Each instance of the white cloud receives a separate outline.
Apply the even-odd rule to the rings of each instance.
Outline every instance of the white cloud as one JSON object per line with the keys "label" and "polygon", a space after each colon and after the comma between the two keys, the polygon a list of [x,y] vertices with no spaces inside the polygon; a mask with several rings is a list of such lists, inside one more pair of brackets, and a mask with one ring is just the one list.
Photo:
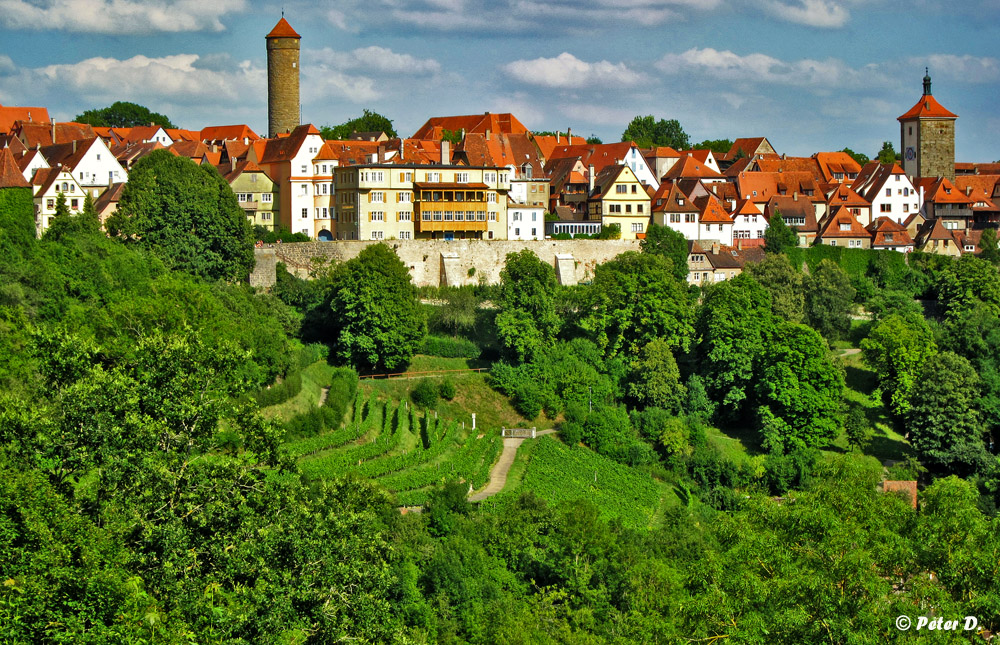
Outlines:
{"label": "white cloud", "polygon": [[339,52],[329,48],[317,50],[306,50],[304,56],[308,62],[333,69],[348,70],[361,70],[388,74],[427,75],[436,74],[441,71],[441,64],[436,59],[421,59],[405,53],[396,53],[390,49],[378,46],[370,46],[346,52]]}
{"label": "white cloud", "polygon": [[574,32],[593,32],[605,29],[610,24],[650,27],[684,20],[689,12],[711,10],[721,5],[724,0],[549,0],[545,3],[534,0],[498,0],[487,2],[472,2],[465,0],[418,0],[404,3],[399,0],[342,0],[337,9],[327,12],[327,18],[335,27],[354,32],[360,23],[370,27],[419,29],[428,31],[457,32],[472,30],[493,33],[510,33],[543,32],[547,34]]}
{"label": "white cloud", "polygon": [[941,78],[974,84],[994,83],[1000,80],[1000,60],[992,57],[976,57],[969,55],[960,56],[948,54],[932,54],[927,56],[912,58],[908,61],[911,67],[929,66],[931,78]]}
{"label": "white cloud", "polygon": [[246,0],[42,0],[36,3],[25,0],[0,0],[0,23],[11,29],[29,29],[116,34],[143,34],[161,32],[219,31],[226,29],[220,19],[227,14],[245,10]]}
{"label": "white cloud", "polygon": [[624,129],[637,113],[633,107],[609,107],[605,105],[594,105],[577,102],[564,104],[560,106],[562,113],[571,119],[582,121],[590,125],[609,126]]}
{"label": "white cloud", "polygon": [[829,0],[791,0],[790,4],[787,0],[767,0],[761,4],[767,12],[780,19],[795,23],[818,28],[839,28],[844,26],[850,18],[850,11],[840,2]]}
{"label": "white cloud", "polygon": [[693,48],[679,54],[667,53],[654,65],[661,71],[668,74],[697,74],[732,82],[736,85],[747,87],[762,83],[807,87],[817,91],[827,91],[837,88],[851,87],[856,89],[883,86],[889,82],[887,75],[876,65],[868,65],[861,68],[852,68],[839,59],[829,58],[824,60],[804,59],[793,61],[784,61],[762,53],[753,53],[741,56],[729,50],[721,51],[710,48]]}
{"label": "white cloud", "polygon": [[567,51],[554,58],[542,58],[514,61],[503,66],[503,71],[513,78],[523,83],[545,87],[570,89],[588,86],[609,87],[625,87],[637,85],[642,81],[642,76],[623,63],[614,63],[603,61],[592,63],[580,60]]}

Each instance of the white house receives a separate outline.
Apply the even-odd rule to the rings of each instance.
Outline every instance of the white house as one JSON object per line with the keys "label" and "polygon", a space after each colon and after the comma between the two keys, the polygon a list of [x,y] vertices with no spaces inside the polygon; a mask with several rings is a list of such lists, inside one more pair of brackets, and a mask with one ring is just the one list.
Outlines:
{"label": "white house", "polygon": [[60,165],[69,170],[80,186],[96,198],[113,183],[122,183],[127,181],[127,172],[107,147],[103,139],[96,138],[49,146],[41,149],[42,154],[51,166]]}
{"label": "white house", "polygon": [[55,214],[57,198],[60,193],[64,195],[71,214],[75,215],[82,211],[86,194],[82,188],[67,169],[60,166],[47,169],[39,169],[32,178],[36,219],[36,234],[40,237],[50,225],[52,218]]}
{"label": "white house", "polygon": [[[259,159],[253,159],[279,187],[280,200],[279,209],[279,221],[281,225],[295,233],[302,233],[314,239],[323,230],[329,230],[331,212],[327,210],[327,217],[323,218],[323,212],[316,199],[317,184],[332,183],[333,163],[329,160],[316,160],[325,142],[313,125],[300,125],[286,137],[267,140]],[[320,186],[320,202],[333,204],[332,193],[325,199]],[[250,146],[250,157],[256,157],[256,147]],[[317,182],[317,175],[323,180]],[[318,172],[314,164],[318,162]]]}
{"label": "white house", "polygon": [[544,216],[545,210],[542,206],[520,203],[508,196],[507,215],[508,229],[507,240],[539,240],[545,238],[545,225]]}
{"label": "white house", "polygon": [[46,160],[39,149],[32,149],[23,153],[17,160],[18,166],[22,170],[22,174],[27,181],[31,182],[36,170],[43,169],[48,169],[52,166]]}
{"label": "white house", "polygon": [[764,233],[767,226],[767,222],[762,212],[752,200],[742,200],[733,214],[733,235],[734,243],[739,240],[759,240],[764,238]]}
{"label": "white house", "polygon": [[871,218],[886,217],[901,225],[914,213],[920,212],[922,205],[922,198],[900,166],[894,163],[870,162],[863,167],[851,188],[871,205]]}

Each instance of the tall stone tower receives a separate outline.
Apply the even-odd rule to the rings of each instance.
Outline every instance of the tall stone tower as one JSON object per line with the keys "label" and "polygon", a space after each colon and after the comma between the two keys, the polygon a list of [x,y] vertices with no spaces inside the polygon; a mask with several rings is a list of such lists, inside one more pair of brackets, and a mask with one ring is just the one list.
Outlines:
{"label": "tall stone tower", "polygon": [[958,116],[942,106],[932,97],[930,71],[925,71],[926,75],[923,80],[923,95],[915,106],[898,118],[901,125],[901,153],[903,157],[903,169],[909,177],[934,177],[943,176],[954,182],[955,176],[955,126]]}
{"label": "tall stone tower", "polygon": [[299,125],[300,115],[299,65],[301,36],[295,32],[283,16],[266,37],[268,70],[268,137],[273,138],[279,133],[289,132]]}

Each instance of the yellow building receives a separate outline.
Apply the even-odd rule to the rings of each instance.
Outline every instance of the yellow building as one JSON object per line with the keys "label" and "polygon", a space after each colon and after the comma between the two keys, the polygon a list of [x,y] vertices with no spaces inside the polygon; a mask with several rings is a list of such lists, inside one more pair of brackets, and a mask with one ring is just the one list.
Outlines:
{"label": "yellow building", "polygon": [[621,239],[635,239],[643,237],[649,226],[651,213],[649,194],[629,166],[617,164],[607,167],[594,177],[591,169],[592,185],[588,201],[588,219],[593,220],[601,219],[603,229],[613,224],[619,224],[621,232]]}
{"label": "yellow building", "polygon": [[431,165],[370,164],[335,168],[334,176],[334,213],[332,226],[335,239],[383,240],[387,239],[506,239],[507,221],[507,194],[510,187],[508,168]]}

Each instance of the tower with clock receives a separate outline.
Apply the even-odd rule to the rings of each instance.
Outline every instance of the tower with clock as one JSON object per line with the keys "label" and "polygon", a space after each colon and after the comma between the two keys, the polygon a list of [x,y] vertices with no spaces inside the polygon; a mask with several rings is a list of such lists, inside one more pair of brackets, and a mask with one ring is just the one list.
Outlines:
{"label": "tower with clock", "polygon": [[903,170],[909,177],[935,177],[942,176],[954,181],[955,177],[955,124],[958,116],[944,108],[931,94],[931,80],[928,69],[923,80],[923,94],[918,102],[908,111],[897,119],[901,126],[901,153],[903,157]]}

